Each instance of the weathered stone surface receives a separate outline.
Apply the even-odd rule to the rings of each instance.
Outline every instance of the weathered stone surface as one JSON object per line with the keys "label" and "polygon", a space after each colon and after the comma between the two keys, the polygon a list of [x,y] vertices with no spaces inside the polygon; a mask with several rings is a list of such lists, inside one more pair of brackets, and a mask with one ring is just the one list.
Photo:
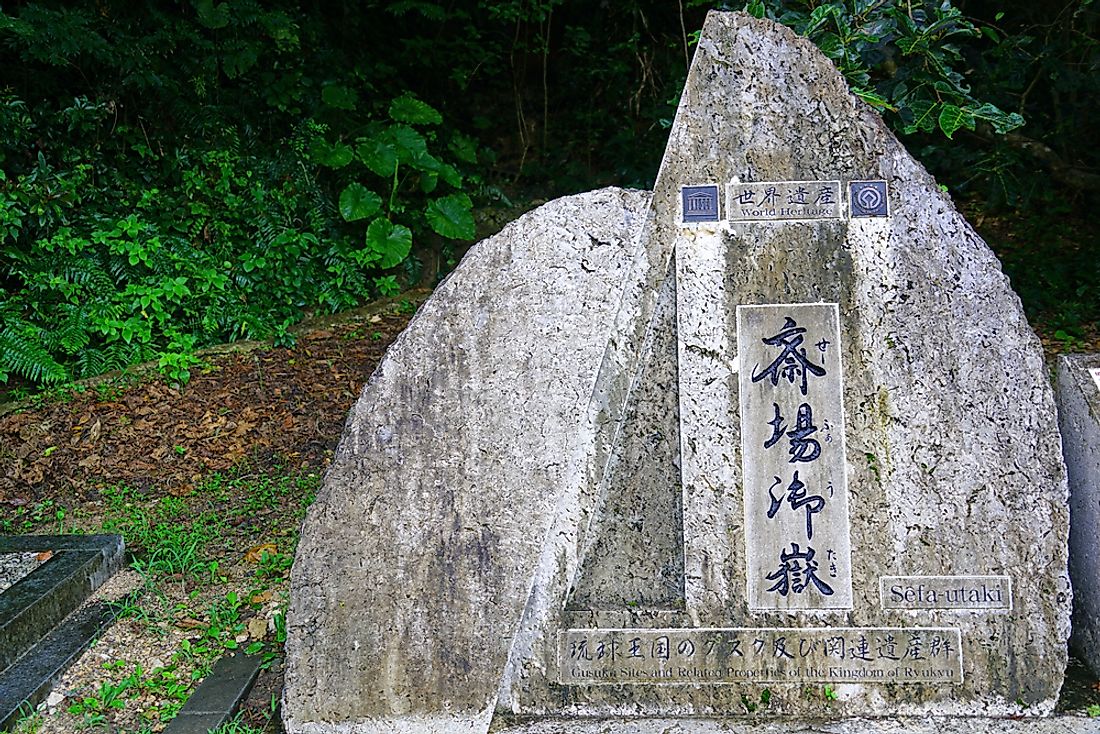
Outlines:
{"label": "weathered stone surface", "polygon": [[1096,674],[1100,676],[1100,385],[1093,376],[1094,371],[1100,371],[1100,355],[1064,355],[1059,359],[1057,379],[1059,418],[1070,489],[1070,571],[1074,592],[1072,645]]}
{"label": "weathered stone surface", "polygon": [[496,690],[551,524],[562,510],[579,506],[568,490],[585,484],[577,475],[591,470],[594,422],[590,417],[597,374],[636,251],[635,243],[649,197],[645,193],[609,189],[550,202],[474,248],[453,275],[441,285],[385,357],[352,412],[320,495],[307,517],[293,571],[289,614],[284,714],[287,731],[484,731],[495,703]]}

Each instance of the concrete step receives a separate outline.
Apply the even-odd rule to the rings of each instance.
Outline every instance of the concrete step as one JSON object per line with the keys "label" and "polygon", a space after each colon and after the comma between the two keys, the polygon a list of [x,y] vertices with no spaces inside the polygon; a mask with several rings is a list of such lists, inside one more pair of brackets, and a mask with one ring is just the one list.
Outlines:
{"label": "concrete step", "polygon": [[247,697],[258,675],[263,656],[238,653],[220,658],[211,671],[164,730],[163,734],[205,734],[229,722]]}
{"label": "concrete step", "polygon": [[54,552],[50,559],[0,594],[0,730],[16,720],[21,710],[35,705],[47,695],[55,682],[104,627],[113,622],[114,616],[108,605],[99,603],[80,608],[92,593],[122,567],[124,562],[122,537],[114,535],[91,535],[87,536],[0,536],[0,553]]}

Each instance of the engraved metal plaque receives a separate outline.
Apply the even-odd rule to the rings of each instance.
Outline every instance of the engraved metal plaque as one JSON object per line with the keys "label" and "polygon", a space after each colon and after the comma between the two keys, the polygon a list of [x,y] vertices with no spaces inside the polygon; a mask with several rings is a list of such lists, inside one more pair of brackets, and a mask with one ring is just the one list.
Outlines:
{"label": "engraved metal plaque", "polygon": [[783,182],[730,183],[727,188],[727,211],[729,221],[808,220],[839,218],[843,216],[840,181],[792,181]]}
{"label": "engraved metal plaque", "polygon": [[948,610],[1012,610],[1012,587],[1011,578],[1007,576],[887,576],[880,579],[881,606],[886,609],[923,610],[927,609]]}
{"label": "engraved metal plaque", "polygon": [[681,186],[681,192],[682,222],[686,224],[708,222],[718,222],[720,218],[719,195],[719,186],[714,184],[707,185]]}
{"label": "engraved metal plaque", "polygon": [[961,684],[963,679],[960,630],[950,628],[682,628],[678,629],[570,629],[559,633],[559,681],[566,685],[736,684],[749,682]]}
{"label": "engraved metal plaque", "polygon": [[888,189],[886,181],[852,181],[849,185],[849,200],[851,217],[855,218],[870,217],[885,217],[889,215]]}
{"label": "engraved metal plaque", "polygon": [[832,304],[737,306],[737,333],[744,498],[748,604],[751,610],[807,610],[850,609],[852,605],[851,573],[838,305]]}

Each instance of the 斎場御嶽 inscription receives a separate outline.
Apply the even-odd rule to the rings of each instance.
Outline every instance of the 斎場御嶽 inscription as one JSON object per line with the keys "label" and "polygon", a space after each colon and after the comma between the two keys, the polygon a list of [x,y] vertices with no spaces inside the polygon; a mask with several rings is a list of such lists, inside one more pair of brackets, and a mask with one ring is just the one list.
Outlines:
{"label": "\u658e\u5834\u5fa1\u5dbd inscription", "polygon": [[838,305],[832,304],[737,306],[737,340],[740,369],[739,377],[748,601],[751,610],[790,609],[849,609],[852,604],[849,524],[848,520]]}
{"label": "\u658e\u5834\u5fa1\u5dbd inscription", "polygon": [[559,637],[559,681],[566,685],[634,684],[725,684],[753,682],[839,683],[854,682],[957,684],[962,682],[961,636],[958,629],[940,628],[691,628],[683,629],[574,629],[562,631]]}

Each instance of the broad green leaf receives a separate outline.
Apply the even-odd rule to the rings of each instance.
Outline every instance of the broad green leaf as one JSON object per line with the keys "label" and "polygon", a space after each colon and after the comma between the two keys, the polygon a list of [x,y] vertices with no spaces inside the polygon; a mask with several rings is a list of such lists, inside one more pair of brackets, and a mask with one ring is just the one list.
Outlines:
{"label": "broad green leaf", "polygon": [[324,87],[322,91],[322,101],[327,105],[334,108],[348,110],[355,110],[358,101],[358,97],[355,91],[344,85],[338,84],[329,84]]}
{"label": "broad green leaf", "polygon": [[918,47],[926,47],[926,44],[924,40],[921,36],[913,36],[911,37],[904,37],[897,40],[898,47],[904,55],[912,55]]}
{"label": "broad green leaf", "polygon": [[423,124],[436,125],[442,123],[442,115],[432,107],[409,94],[393,99],[389,108],[389,115],[394,121],[412,124]]}
{"label": "broad green leaf", "polygon": [[375,193],[358,183],[350,183],[341,193],[339,199],[339,210],[345,221],[356,221],[372,216],[381,209],[381,198]]}
{"label": "broad green leaf", "polygon": [[398,264],[406,258],[411,250],[412,240],[411,230],[402,225],[396,225],[381,217],[376,219],[369,225],[366,236],[367,246],[382,257],[378,267],[387,269]]}
{"label": "broad green leaf", "polygon": [[835,61],[843,57],[845,52],[844,45],[841,39],[837,34],[830,32],[825,32],[815,42],[819,48],[826,56]]}
{"label": "broad green leaf", "polygon": [[454,167],[445,163],[441,163],[437,172],[440,178],[449,185],[455,188],[460,188],[462,185],[462,177]]}
{"label": "broad green leaf", "polygon": [[455,134],[448,147],[451,153],[458,159],[464,162],[473,164],[477,163],[477,142],[473,138],[460,134]]}
{"label": "broad green leaf", "polygon": [[968,129],[973,129],[975,124],[974,116],[966,110],[950,104],[944,104],[939,115],[938,122],[940,128],[950,140],[959,128],[964,127]]}
{"label": "broad green leaf", "polygon": [[323,140],[317,139],[310,148],[310,158],[318,164],[331,168],[341,168],[350,163],[354,156],[351,147],[343,143],[330,144]]}
{"label": "broad green leaf", "polygon": [[439,177],[438,173],[432,172],[426,172],[421,176],[420,187],[424,193],[431,193],[437,188]]}
{"label": "broad green leaf", "polygon": [[874,91],[852,87],[853,93],[865,102],[878,109],[883,109],[892,111],[896,111],[896,108],[890,104],[888,100]]}
{"label": "broad green leaf", "polygon": [[[454,167],[441,161],[429,154],[425,153],[412,164],[418,169],[434,175],[454,188],[460,188],[462,184],[462,177]],[[425,189],[426,192],[431,189]]]}
{"label": "broad green leaf", "polygon": [[971,114],[976,118],[984,120],[990,123],[998,134],[1004,134],[1025,124],[1024,118],[1019,113],[1007,113],[990,103],[985,103],[980,106],[971,110]]}
{"label": "broad green leaf", "polygon": [[920,99],[913,102],[909,105],[909,111],[912,116],[912,121],[905,125],[904,132],[910,134],[918,131],[929,132],[933,131],[935,128],[936,119],[934,114],[937,104],[929,100]]}
{"label": "broad green leaf", "polygon": [[361,138],[356,151],[359,158],[372,172],[384,178],[390,178],[394,175],[398,161],[398,153],[394,144],[383,136],[378,136],[371,138]]}
{"label": "broad green leaf", "polygon": [[472,239],[475,235],[475,225],[472,213],[472,203],[467,195],[458,193],[436,199],[429,203],[425,213],[428,221],[433,230],[442,236],[451,239]]}
{"label": "broad green leaf", "polygon": [[399,160],[405,163],[411,163],[427,154],[427,141],[419,132],[405,125],[394,125],[389,129],[388,134],[396,148]]}

